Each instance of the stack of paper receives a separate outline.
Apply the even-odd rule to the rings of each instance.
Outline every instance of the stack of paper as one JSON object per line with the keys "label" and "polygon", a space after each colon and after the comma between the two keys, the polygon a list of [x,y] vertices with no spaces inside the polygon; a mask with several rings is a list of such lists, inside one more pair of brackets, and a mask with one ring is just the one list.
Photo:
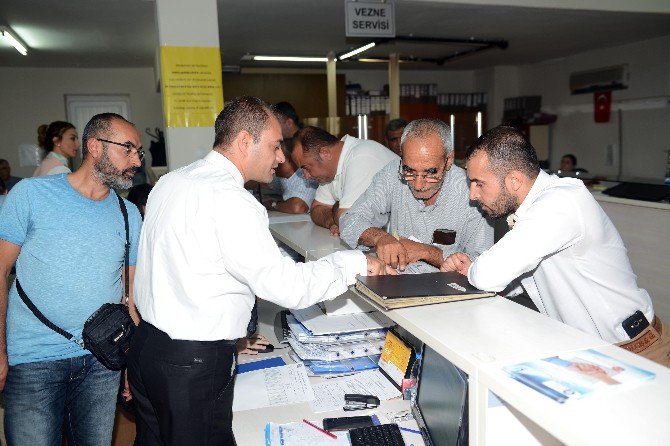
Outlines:
{"label": "stack of paper", "polygon": [[303,310],[293,310],[291,315],[286,316],[290,332],[288,341],[293,350],[293,358],[305,364],[308,375],[329,375],[350,373],[377,368],[377,363],[382,350],[387,328],[394,323],[377,311],[364,313],[330,316],[324,314],[320,307],[316,305]]}

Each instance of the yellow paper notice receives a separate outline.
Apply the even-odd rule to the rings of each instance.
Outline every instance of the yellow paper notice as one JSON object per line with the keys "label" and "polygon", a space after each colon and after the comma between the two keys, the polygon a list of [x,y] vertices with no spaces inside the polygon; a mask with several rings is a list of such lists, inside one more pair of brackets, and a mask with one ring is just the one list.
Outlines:
{"label": "yellow paper notice", "polygon": [[221,61],[219,48],[161,46],[161,77],[164,113],[167,127],[213,127],[216,117],[223,107],[223,89],[222,84]]}

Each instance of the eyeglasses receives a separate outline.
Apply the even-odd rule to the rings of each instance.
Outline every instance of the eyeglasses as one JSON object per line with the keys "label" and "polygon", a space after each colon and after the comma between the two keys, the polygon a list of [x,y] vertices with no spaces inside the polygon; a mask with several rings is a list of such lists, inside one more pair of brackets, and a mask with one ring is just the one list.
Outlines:
{"label": "eyeglasses", "polygon": [[135,147],[134,144],[128,142],[126,143],[121,143],[109,140],[98,138],[94,138],[102,142],[108,143],[123,147],[127,157],[130,157],[135,154],[136,154],[141,162],[144,159],[145,153],[142,149],[142,147],[138,148]]}
{"label": "eyeglasses", "polygon": [[[413,171],[408,169],[408,167],[403,165],[401,160],[399,168],[399,176],[401,181],[410,182],[414,181],[418,178],[423,178],[426,183],[438,183],[442,181],[446,173],[446,169],[440,174],[437,173],[433,174],[418,174]],[[446,159],[442,169],[446,167],[447,162]]]}

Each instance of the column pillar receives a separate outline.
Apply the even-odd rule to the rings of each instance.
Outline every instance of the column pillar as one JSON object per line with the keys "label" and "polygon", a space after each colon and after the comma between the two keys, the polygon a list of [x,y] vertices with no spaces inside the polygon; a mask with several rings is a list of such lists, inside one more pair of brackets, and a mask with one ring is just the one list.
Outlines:
{"label": "column pillar", "polygon": [[400,83],[399,80],[399,55],[396,53],[389,54],[388,68],[389,66],[389,88],[390,116],[390,120],[400,118],[400,104],[399,99],[400,95],[399,88]]}
{"label": "column pillar", "polygon": [[337,108],[337,92],[336,69],[336,58],[334,52],[330,51],[328,54],[327,69],[327,83],[328,105],[328,111],[327,130],[332,134],[337,135],[339,131],[337,120],[338,115]]}
{"label": "column pillar", "polygon": [[156,20],[158,29],[160,68],[161,73],[160,82],[163,103],[168,170],[173,170],[201,158],[211,150],[214,139],[214,122],[223,105],[217,5],[217,0],[200,0],[196,2],[186,2],[182,0],[156,0]]}

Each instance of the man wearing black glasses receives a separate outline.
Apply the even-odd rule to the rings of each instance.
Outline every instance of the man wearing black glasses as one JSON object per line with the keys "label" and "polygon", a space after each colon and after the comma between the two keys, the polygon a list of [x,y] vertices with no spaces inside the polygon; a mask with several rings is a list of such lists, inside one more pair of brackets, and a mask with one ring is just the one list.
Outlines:
{"label": "man wearing black glasses", "polygon": [[467,178],[463,169],[453,165],[454,155],[450,127],[442,121],[431,119],[421,119],[410,122],[403,132],[401,139],[401,160],[391,162],[376,174],[367,190],[341,218],[341,238],[352,247],[360,246],[375,247],[378,257],[391,266],[403,270],[407,265],[421,260],[438,267],[447,256],[455,252],[465,252],[474,259],[493,244],[493,229],[476,207],[470,204]]}
{"label": "man wearing black glasses", "polygon": [[[120,372],[109,370],[79,344],[84,323],[104,303],[119,303],[122,299],[123,269],[125,254],[126,226],[121,203],[127,208],[129,241],[128,272],[129,284],[133,281],[141,221],[139,210],[127,201],[120,201],[113,189],[128,189],[142,157],[140,136],[133,124],[116,114],[106,113],[94,116],[86,126],[82,136],[83,162],[75,172],[23,179],[13,188],[0,209],[0,389],[4,393],[5,429],[8,444],[25,445],[60,444],[64,425],[68,444],[107,445],[111,443]],[[72,341],[50,328],[27,306],[27,299],[54,325],[74,335]],[[16,280],[8,293],[8,273],[16,261]]]}

